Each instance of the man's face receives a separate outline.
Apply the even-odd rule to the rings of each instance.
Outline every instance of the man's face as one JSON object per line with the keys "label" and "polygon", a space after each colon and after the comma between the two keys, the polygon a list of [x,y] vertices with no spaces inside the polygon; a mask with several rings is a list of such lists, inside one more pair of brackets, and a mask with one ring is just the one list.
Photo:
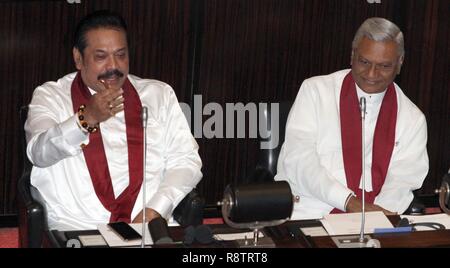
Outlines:
{"label": "man's face", "polygon": [[123,30],[104,28],[92,29],[86,33],[86,37],[87,45],[82,56],[76,47],[72,50],[77,69],[80,70],[82,79],[86,85],[95,91],[103,90],[106,87],[98,80],[103,80],[112,88],[121,88],[129,72],[129,61],[128,48],[126,34]]}
{"label": "man's face", "polygon": [[379,42],[363,37],[356,48],[353,50],[351,59],[352,71],[352,75],[356,83],[361,89],[367,93],[379,93],[384,91],[390,83],[394,80],[396,75],[400,72],[401,65],[403,61],[403,58],[399,56],[397,45],[394,41]]}

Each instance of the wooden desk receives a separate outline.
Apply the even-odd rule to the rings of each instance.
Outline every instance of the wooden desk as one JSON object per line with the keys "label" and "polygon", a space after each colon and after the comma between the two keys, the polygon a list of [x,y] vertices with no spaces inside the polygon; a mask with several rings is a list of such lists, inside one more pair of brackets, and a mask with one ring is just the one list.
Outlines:
{"label": "wooden desk", "polygon": [[[450,247],[450,230],[438,230],[434,231],[422,231],[407,233],[386,234],[370,235],[371,237],[379,240],[382,248],[415,248],[438,247]],[[314,247],[323,248],[336,248],[336,246],[330,237],[313,237],[312,240],[314,244]]]}
{"label": "wooden desk", "polygon": [[[336,246],[330,236],[316,237],[304,236],[303,233],[294,234],[299,228],[304,227],[321,226],[320,221],[314,220],[310,221],[291,221],[275,227],[264,228],[264,234],[272,238],[277,248],[335,248]],[[370,236],[379,240],[382,248],[403,248],[436,247],[450,247],[450,230],[439,230],[435,231],[425,231],[405,233],[379,234],[371,234]],[[207,245],[195,244],[187,246],[179,243],[170,245],[159,245],[153,247],[163,247],[178,248],[182,247],[203,248],[236,248],[238,244],[234,241],[221,241],[223,242]],[[59,237],[57,246],[64,248],[68,239],[77,239],[78,235],[100,234],[97,230],[91,230],[87,231],[83,231],[63,232],[53,231]],[[239,230],[233,229],[223,224],[210,225],[213,234],[218,234],[244,232],[250,230]],[[180,227],[170,227],[169,231],[174,241],[183,241],[184,235],[184,229]],[[389,219],[395,226],[401,217],[398,216],[390,216]]]}
{"label": "wooden desk", "polygon": [[[370,235],[371,237],[379,240],[382,248],[415,248],[438,247],[450,247],[450,230],[437,230],[433,231],[418,231],[406,233],[371,234]],[[314,237],[309,236],[305,237],[300,237],[297,238],[299,245],[294,245],[286,240],[279,240],[277,246],[282,247],[286,246],[289,247],[294,246],[314,248],[337,248],[330,236]],[[296,221],[283,224],[276,228],[282,228],[287,224],[296,224],[298,228],[312,226],[321,226],[318,222],[314,223],[314,221],[309,221],[308,225],[305,225],[305,221]],[[398,215],[394,216],[388,216],[388,218],[395,227],[401,218]]]}

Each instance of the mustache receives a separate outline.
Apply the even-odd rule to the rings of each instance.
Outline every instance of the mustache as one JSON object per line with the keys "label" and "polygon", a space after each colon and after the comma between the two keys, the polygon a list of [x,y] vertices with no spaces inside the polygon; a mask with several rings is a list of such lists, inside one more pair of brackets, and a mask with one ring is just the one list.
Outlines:
{"label": "mustache", "polygon": [[103,73],[98,76],[98,80],[107,79],[113,78],[115,76],[121,78],[125,75],[120,71],[117,69],[112,69],[114,70],[109,70],[104,73]]}

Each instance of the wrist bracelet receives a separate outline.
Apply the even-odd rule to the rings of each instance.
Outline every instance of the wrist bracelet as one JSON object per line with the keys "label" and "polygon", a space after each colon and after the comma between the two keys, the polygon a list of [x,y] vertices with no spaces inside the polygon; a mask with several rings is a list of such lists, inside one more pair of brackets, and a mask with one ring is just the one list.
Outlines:
{"label": "wrist bracelet", "polygon": [[94,126],[90,126],[85,120],[84,113],[86,107],[83,103],[78,109],[77,116],[78,114],[78,119],[82,128],[86,130],[90,133],[94,133],[98,130],[99,124],[95,124]]}

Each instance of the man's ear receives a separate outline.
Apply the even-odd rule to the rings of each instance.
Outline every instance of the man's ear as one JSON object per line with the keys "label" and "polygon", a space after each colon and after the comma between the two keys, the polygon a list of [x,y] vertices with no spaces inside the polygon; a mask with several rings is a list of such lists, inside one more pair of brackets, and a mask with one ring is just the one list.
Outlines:
{"label": "man's ear", "polygon": [[354,55],[354,50],[352,50],[351,55],[350,62],[350,66],[352,66],[353,59]]}
{"label": "man's ear", "polygon": [[77,48],[74,47],[73,50],[73,56],[76,68],[78,69],[76,70],[81,70],[82,64],[83,64],[83,60],[82,56],[80,52]]}
{"label": "man's ear", "polygon": [[398,63],[397,71],[397,75],[400,74],[401,68],[404,60],[404,56],[401,56]]}

